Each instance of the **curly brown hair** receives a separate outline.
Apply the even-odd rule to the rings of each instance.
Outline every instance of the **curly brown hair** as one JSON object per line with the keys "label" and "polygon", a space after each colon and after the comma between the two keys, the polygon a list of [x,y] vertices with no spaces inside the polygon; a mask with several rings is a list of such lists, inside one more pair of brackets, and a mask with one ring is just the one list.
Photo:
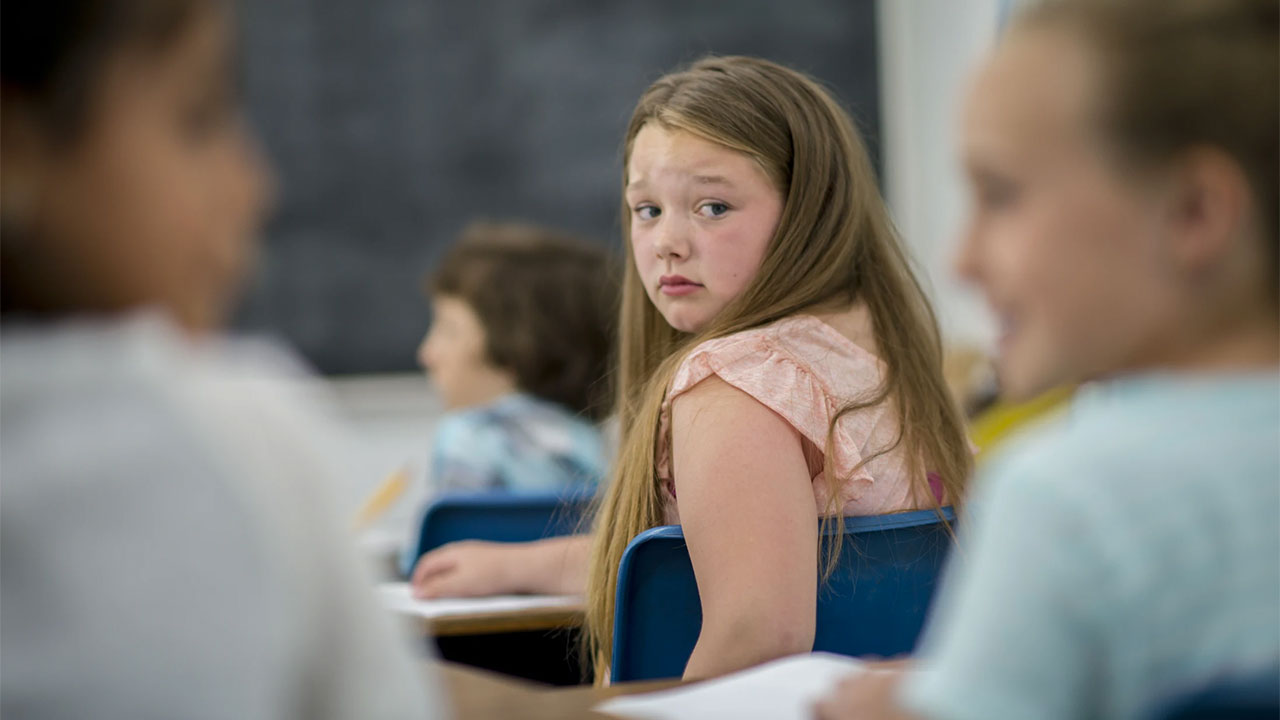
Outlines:
{"label": "curly brown hair", "polygon": [[617,272],[609,254],[596,245],[555,230],[524,223],[499,223],[483,221],[470,224],[425,282],[429,295],[455,297],[469,304],[485,327],[487,360],[513,373],[519,390],[563,406],[598,422],[609,414],[612,402],[611,368],[618,289]]}

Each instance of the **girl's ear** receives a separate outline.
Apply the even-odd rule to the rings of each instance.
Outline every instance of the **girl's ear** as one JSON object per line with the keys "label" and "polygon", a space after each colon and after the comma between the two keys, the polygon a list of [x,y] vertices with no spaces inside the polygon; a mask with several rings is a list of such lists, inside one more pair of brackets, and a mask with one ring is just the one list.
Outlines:
{"label": "girl's ear", "polygon": [[1171,260],[1180,271],[1196,277],[1211,272],[1220,266],[1249,233],[1254,205],[1252,201],[1249,183],[1238,163],[1225,153],[1213,148],[1202,147],[1186,152],[1173,169],[1169,213]]}

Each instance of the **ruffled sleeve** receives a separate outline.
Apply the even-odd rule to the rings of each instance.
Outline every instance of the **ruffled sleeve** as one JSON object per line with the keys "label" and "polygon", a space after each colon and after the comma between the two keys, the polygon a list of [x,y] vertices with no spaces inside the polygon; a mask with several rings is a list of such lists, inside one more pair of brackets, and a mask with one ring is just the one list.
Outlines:
{"label": "ruffled sleeve", "polygon": [[[662,406],[656,456],[656,472],[674,499],[676,490],[671,468],[670,427],[672,401],[713,374],[780,415],[821,452],[825,450],[830,422],[837,410],[864,393],[849,393],[850,386],[872,392],[879,383],[880,373],[877,360],[869,354],[840,346],[830,338],[810,333],[797,337],[766,327],[708,341],[695,348],[679,366]],[[883,405],[847,414],[835,427],[833,464],[840,480],[837,500],[832,504],[828,485],[820,474],[813,478],[816,504],[820,510],[857,505],[875,482],[865,466],[854,471],[862,460],[861,450],[876,431],[884,412]],[[838,392],[826,375],[837,376],[844,392]]]}

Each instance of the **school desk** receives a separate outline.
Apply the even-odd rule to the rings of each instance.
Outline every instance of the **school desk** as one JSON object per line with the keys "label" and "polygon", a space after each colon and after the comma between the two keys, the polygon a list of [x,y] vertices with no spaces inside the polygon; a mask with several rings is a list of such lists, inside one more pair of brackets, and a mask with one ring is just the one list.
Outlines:
{"label": "school desk", "polygon": [[439,656],[457,662],[552,685],[571,686],[583,682],[583,671],[579,660],[580,628],[583,622],[583,608],[579,606],[441,618],[424,629]]}
{"label": "school desk", "polygon": [[571,629],[579,627],[583,621],[584,610],[581,597],[571,596],[512,595],[471,598],[443,598],[424,600],[416,598],[410,585],[403,582],[381,583],[376,589],[380,605],[414,623],[423,635],[435,637]]}
{"label": "school desk", "polygon": [[472,667],[437,660],[434,669],[447,693],[458,720],[476,720],[494,718],[518,720],[576,720],[580,718],[598,719],[611,717],[592,712],[591,708],[609,697],[659,690],[680,684],[679,680],[670,680],[623,683],[605,688],[587,686],[560,688],[501,675]]}
{"label": "school desk", "polygon": [[512,596],[505,598],[448,599],[418,601],[410,596],[408,587],[401,582],[379,585],[378,592],[383,605],[406,621],[410,630],[434,647],[436,657],[555,685],[576,685],[582,682],[583,673],[579,661],[580,628],[585,620],[581,598]]}
{"label": "school desk", "polygon": [[535,608],[497,612],[482,612],[431,619],[417,618],[423,634],[435,637],[445,637],[465,635],[479,635],[516,632],[571,630],[581,627],[584,621],[584,607],[580,604],[551,608]]}

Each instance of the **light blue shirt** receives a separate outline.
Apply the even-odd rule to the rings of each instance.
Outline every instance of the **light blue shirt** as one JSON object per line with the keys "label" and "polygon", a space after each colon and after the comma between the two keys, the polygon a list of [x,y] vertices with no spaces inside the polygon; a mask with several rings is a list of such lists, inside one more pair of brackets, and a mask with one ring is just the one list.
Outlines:
{"label": "light blue shirt", "polygon": [[904,686],[903,704],[923,716],[940,720],[1023,718],[1136,718],[1174,695],[1236,672],[1257,671],[1280,660],[1280,375],[1273,371],[1260,374],[1132,377],[1085,389],[1066,416],[1012,445],[984,470],[921,648],[919,670]]}

